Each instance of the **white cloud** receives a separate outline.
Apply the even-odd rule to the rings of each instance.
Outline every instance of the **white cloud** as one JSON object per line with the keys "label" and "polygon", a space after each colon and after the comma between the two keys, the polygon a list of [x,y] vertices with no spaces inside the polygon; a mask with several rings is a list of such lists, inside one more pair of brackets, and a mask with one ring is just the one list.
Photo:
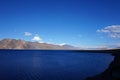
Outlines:
{"label": "white cloud", "polygon": [[65,43],[60,43],[62,44],[58,44],[61,46],[68,45]]}
{"label": "white cloud", "polygon": [[97,30],[97,32],[106,33],[110,32],[108,31],[110,30],[102,29],[101,30]]}
{"label": "white cloud", "polygon": [[27,36],[31,36],[33,34],[29,32],[24,32],[24,35]]}
{"label": "white cloud", "polygon": [[41,38],[36,34],[33,38],[32,40],[35,41],[39,42],[43,42]]}
{"label": "white cloud", "polygon": [[114,38],[120,38],[120,33],[114,33],[109,35],[111,36],[109,37]]}
{"label": "white cloud", "polygon": [[120,38],[120,25],[110,25],[112,26],[108,26],[103,29],[101,29],[99,30],[98,28],[97,32],[104,33],[108,34],[110,36],[108,37],[115,38]]}

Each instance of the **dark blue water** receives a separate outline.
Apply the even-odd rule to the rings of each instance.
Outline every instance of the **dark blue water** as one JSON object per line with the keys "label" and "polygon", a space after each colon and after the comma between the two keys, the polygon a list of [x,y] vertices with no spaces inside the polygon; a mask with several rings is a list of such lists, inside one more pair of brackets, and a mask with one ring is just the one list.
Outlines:
{"label": "dark blue water", "polygon": [[109,55],[110,54],[94,53],[83,52],[65,51],[58,51],[36,50],[21,50],[23,51],[17,50],[0,50],[0,80],[83,80],[87,77],[96,75],[102,72],[106,69],[107,69],[110,63],[113,59],[113,56]]}

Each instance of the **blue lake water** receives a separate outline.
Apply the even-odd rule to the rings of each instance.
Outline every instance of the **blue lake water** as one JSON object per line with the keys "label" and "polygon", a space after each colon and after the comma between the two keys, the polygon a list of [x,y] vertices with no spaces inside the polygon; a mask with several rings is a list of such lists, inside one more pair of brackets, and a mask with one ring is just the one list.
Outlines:
{"label": "blue lake water", "polygon": [[99,53],[78,52],[72,51],[67,51],[49,50],[0,50],[0,80],[84,80],[85,78],[99,74],[105,70],[106,69],[107,69],[110,63],[114,58],[113,56],[109,54]]}

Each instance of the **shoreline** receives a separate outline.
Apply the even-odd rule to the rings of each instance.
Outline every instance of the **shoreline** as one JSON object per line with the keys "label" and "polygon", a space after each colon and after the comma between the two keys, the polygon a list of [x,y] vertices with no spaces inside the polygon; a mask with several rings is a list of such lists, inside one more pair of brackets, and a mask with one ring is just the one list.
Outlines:
{"label": "shoreline", "polygon": [[13,51],[68,51],[79,52],[77,53],[82,52],[86,52],[95,53],[99,53],[110,54],[114,56],[119,55],[120,55],[119,51],[120,53],[120,49],[114,49],[100,50],[73,50],[69,49],[71,50],[63,49],[0,49],[0,51],[4,50]]}

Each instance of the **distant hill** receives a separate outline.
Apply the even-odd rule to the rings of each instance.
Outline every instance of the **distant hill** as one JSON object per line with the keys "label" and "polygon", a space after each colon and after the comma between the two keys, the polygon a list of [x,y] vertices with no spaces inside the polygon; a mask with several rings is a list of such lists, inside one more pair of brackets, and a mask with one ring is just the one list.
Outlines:
{"label": "distant hill", "polygon": [[60,46],[66,49],[80,49],[80,48],[69,45],[65,44],[66,45],[62,45]]}
{"label": "distant hill", "polygon": [[79,49],[73,46],[68,45],[64,45],[60,46],[62,45],[57,45],[45,43],[33,42],[26,41],[22,40],[18,39],[20,40],[12,39],[2,39],[4,40],[0,40],[0,49],[51,49],[55,50],[53,49],[58,50],[56,49],[61,50],[67,50],[65,49],[69,50],[74,49]]}

